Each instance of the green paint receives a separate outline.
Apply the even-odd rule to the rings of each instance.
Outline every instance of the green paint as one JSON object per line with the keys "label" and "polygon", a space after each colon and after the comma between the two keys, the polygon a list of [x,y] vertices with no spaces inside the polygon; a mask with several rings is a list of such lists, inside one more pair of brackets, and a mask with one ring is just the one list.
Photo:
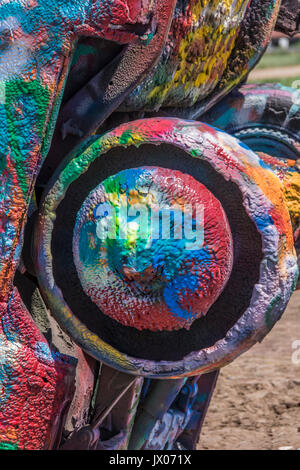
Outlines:
{"label": "green paint", "polygon": [[7,442],[0,442],[0,450],[19,450],[18,446],[16,445],[18,444]]}
{"label": "green paint", "polygon": [[[272,314],[275,308],[276,308],[276,304],[280,304],[281,300],[281,295],[277,295],[271,302],[266,312],[266,323],[268,330],[272,330],[271,329],[274,325],[274,319],[272,318]],[[276,319],[277,321],[277,318]]]}
{"label": "green paint", "polygon": [[73,57],[71,67],[75,65],[78,61],[81,56],[93,55],[97,53],[97,48],[93,46],[81,43],[79,43],[75,51],[75,53]]}
{"label": "green paint", "polygon": [[126,130],[128,131],[123,132],[119,139],[120,145],[128,145],[132,138],[132,131],[130,130]]}
{"label": "green paint", "polygon": [[[12,153],[11,159],[12,159],[17,173],[19,186],[21,188],[25,198],[28,191],[28,184],[26,172],[26,168],[24,164],[25,159],[29,156],[24,150],[20,148],[20,127],[22,127],[23,136],[36,132],[41,142],[43,138],[46,115],[48,111],[50,95],[49,90],[41,85],[39,81],[35,80],[31,82],[24,82],[21,80],[12,80],[6,83],[5,97],[6,95],[5,108],[6,112],[10,146]],[[22,108],[25,99],[28,99],[28,105],[30,108],[29,100],[32,100],[32,108],[31,113],[27,108],[22,112],[21,121],[16,120],[15,112],[18,107]],[[27,118],[22,119],[23,115]],[[32,127],[34,122],[34,130]]]}

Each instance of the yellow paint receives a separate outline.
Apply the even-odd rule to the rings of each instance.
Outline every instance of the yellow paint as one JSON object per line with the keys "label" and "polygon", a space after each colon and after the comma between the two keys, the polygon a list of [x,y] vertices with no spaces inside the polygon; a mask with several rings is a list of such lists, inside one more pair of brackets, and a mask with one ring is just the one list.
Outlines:
{"label": "yellow paint", "polygon": [[290,215],[292,224],[294,230],[299,227],[300,223],[300,173],[296,172],[288,172],[285,176],[283,181],[284,187],[284,196]]}
{"label": "yellow paint", "polygon": [[[290,252],[294,252],[294,245],[293,234],[291,228],[291,223],[289,213],[284,200],[284,188],[277,175],[270,170],[266,170],[259,167],[255,167],[247,166],[247,174],[260,188],[272,204],[278,216],[278,220],[274,221],[276,223],[279,233],[285,233],[286,250]],[[283,261],[286,255],[285,250],[280,250],[282,255],[280,261]]]}
{"label": "yellow paint", "polygon": [[[189,32],[180,40],[177,53],[178,57],[178,69],[170,80],[154,87],[149,95],[149,99],[161,102],[167,99],[168,95],[176,92],[176,88],[183,87],[185,96],[194,92],[195,102],[199,97],[199,89],[203,90],[201,94],[205,95],[215,87],[222,76],[235,43],[245,8],[248,2],[247,0],[239,0],[236,2],[233,0],[197,0],[191,7],[190,15],[186,11],[186,19],[190,17],[191,21]],[[214,15],[221,19],[220,24],[214,19]]]}
{"label": "yellow paint", "polygon": [[284,200],[289,212],[290,218],[292,226],[294,232],[300,225],[300,172],[299,161],[289,160],[290,159],[279,160],[275,160],[275,163],[270,162],[268,156],[261,152],[258,152],[260,158],[270,164],[273,171],[280,180],[282,184],[282,188]]}

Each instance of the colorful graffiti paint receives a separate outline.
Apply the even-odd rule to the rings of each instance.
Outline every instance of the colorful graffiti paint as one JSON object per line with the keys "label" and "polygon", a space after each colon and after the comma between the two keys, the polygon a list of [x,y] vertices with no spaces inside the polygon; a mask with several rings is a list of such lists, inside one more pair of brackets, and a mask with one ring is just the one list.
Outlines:
{"label": "colorful graffiti paint", "polygon": [[189,112],[194,119],[193,112],[197,113],[197,117],[239,83],[254,66],[263,53],[268,42],[278,14],[279,2],[275,0],[271,1],[264,0],[236,1],[195,0],[191,1],[178,0],[168,40],[159,62],[147,79],[125,100],[122,109],[130,110],[145,109],[151,111],[156,111],[161,107],[185,107],[189,108],[195,105]]}
{"label": "colorful graffiti paint", "polygon": [[[288,163],[276,164],[267,156],[259,156],[232,136],[204,124],[170,119],[142,120],[123,125],[100,137],[93,137],[63,162],[51,181],[41,203],[33,197],[38,174],[47,157],[68,76],[78,75],[78,81],[68,89],[70,96],[82,85],[79,75],[90,85],[90,75],[77,73],[87,65],[82,56],[102,53],[99,47],[85,48],[92,37],[114,43],[112,65],[117,71],[112,81],[109,75],[98,87],[89,86],[89,97],[96,108],[101,92],[101,105],[112,101],[105,118],[115,111],[156,111],[161,107],[187,107],[192,117],[197,117],[243,80],[262,54],[274,26],[280,2],[263,0],[204,0],[176,1],[96,0],[0,0],[0,416],[0,449],[51,449],[60,447],[61,439],[88,424],[95,409],[91,408],[98,360],[120,370],[120,384],[132,385],[126,374],[175,379],[173,391],[163,382],[166,409],[170,397],[181,389],[189,376],[215,371],[265,336],[280,317],[295,286],[298,273],[290,213],[295,234],[299,223],[299,175],[297,167]],[[182,225],[183,236],[170,241],[160,237],[147,247],[141,233],[145,226],[132,219],[129,232],[120,240],[97,237],[102,226],[101,205],[120,210],[125,202],[129,208],[142,201],[149,208],[179,205],[178,213],[185,221],[186,205],[200,204],[204,207],[202,222],[203,236],[196,240],[196,249],[186,250],[182,243],[191,242]],[[47,308],[78,345],[95,359],[87,359],[77,346],[67,348],[67,355],[49,340],[16,285],[15,271],[28,274],[21,253],[29,203],[34,213],[38,206],[39,216],[35,231],[35,258],[31,280],[36,288],[40,288],[47,303],[44,307],[49,323],[57,325]],[[164,145],[169,165],[140,163],[143,155],[134,158],[138,165],[120,168],[101,179],[92,167],[95,162],[109,161],[111,151],[141,149],[148,146],[158,149]],[[68,290],[59,278],[61,253],[56,244],[56,225],[65,202],[70,214],[60,228],[67,228],[60,242],[66,255],[63,278],[71,287],[71,298],[85,308],[74,309]],[[142,384],[140,377],[124,401],[133,408],[122,422],[131,431]],[[130,442],[130,431],[110,440],[108,445],[122,448]],[[69,208],[68,195],[79,180],[85,181]],[[81,132],[68,122],[63,123],[62,134]],[[198,214],[191,209],[190,227],[197,226]],[[120,212],[115,212],[115,227],[124,227]],[[87,190],[91,171],[97,183]],[[93,448],[105,449],[103,443],[92,442]],[[99,440],[99,430],[92,429],[93,439]],[[177,414],[178,427],[184,427],[181,415]],[[90,38],[77,48],[78,41],[83,37]],[[242,293],[235,301],[234,288]],[[67,415],[72,400],[73,416]],[[145,185],[154,192],[145,193]],[[202,177],[196,172],[200,164]],[[170,416],[163,416],[168,424]]]}
{"label": "colorful graffiti paint", "polygon": [[255,151],[265,153],[277,158],[297,160],[300,155],[300,148],[298,136],[300,113],[298,94],[296,89],[273,83],[271,84],[251,85],[244,85],[231,93],[212,109],[203,115],[204,121],[234,135]]}
{"label": "colorful graffiti paint", "polygon": [[[300,221],[299,214],[299,169],[298,160],[300,156],[300,144],[299,137],[300,111],[298,91],[296,89],[273,83],[272,84],[250,85],[244,85],[231,93],[215,107],[202,116],[205,121],[235,136],[260,155],[263,161],[270,165],[275,173],[283,183],[285,199],[291,218],[295,242],[298,238]],[[299,257],[299,249],[297,244],[297,251]]]}
{"label": "colorful graffiti paint", "polygon": [[125,170],[108,178],[89,195],[78,214],[74,234],[73,249],[76,266],[84,291],[101,310],[121,323],[138,329],[165,330],[188,328],[196,318],[203,316],[219,295],[230,275],[232,264],[232,241],[228,222],[220,203],[206,188],[190,176],[169,169],[140,167],[136,169]]}
{"label": "colorful graffiti paint", "polygon": [[[40,214],[36,239],[37,254],[36,259],[37,272],[42,289],[52,310],[60,321],[65,325],[72,337],[93,356],[125,371],[148,376],[179,376],[204,372],[224,364],[267,333],[280,316],[295,285],[298,274],[289,214],[284,202],[283,189],[279,180],[270,167],[253,152],[234,138],[205,124],[188,122],[172,119],[151,119],[138,121],[124,125],[96,140],[81,154],[72,158],[61,171],[57,180],[52,183]],[[64,299],[64,295],[56,283],[52,252],[55,223],[52,215],[57,213],[61,201],[65,198],[70,187],[83,174],[88,175],[89,168],[98,158],[100,163],[105,154],[114,148],[136,146],[141,149],[144,143],[157,145],[167,143],[181,148],[195,160],[194,171],[198,161],[206,160],[225,180],[230,180],[240,188],[247,214],[254,223],[263,241],[263,258],[260,264],[260,278],[254,288],[249,308],[243,312],[231,332],[208,348],[186,355],[182,361],[162,361],[140,360],[112,347],[83,323],[88,323],[88,316],[84,320],[76,317]],[[79,237],[85,222],[92,219],[97,202],[105,200],[102,186],[91,193],[77,220],[73,247],[78,269],[83,270],[80,254],[87,263],[86,274],[80,274],[84,284],[93,269],[99,269],[103,262],[93,258],[93,246],[95,239],[86,240],[84,230],[82,252],[80,248]],[[122,173],[103,183],[107,187],[119,183]],[[118,191],[113,191],[111,198],[118,202]],[[143,171],[143,167],[130,173],[135,176]],[[90,294],[96,302],[97,292],[92,289]],[[125,312],[117,319],[124,322]],[[128,190],[130,190],[130,178],[127,178]],[[74,192],[80,197],[75,185]],[[123,278],[119,275],[119,284]],[[92,262],[88,259],[90,252]],[[141,313],[147,313],[145,308]],[[282,236],[285,241],[281,244]],[[66,256],[65,248],[62,252]],[[245,332],[243,325],[247,325]]]}
{"label": "colorful graffiti paint", "polygon": [[34,449],[51,448],[55,441],[60,426],[56,418],[61,416],[65,406],[71,398],[74,391],[73,386],[74,372],[76,365],[70,357],[57,354],[51,351],[47,342],[24,310],[19,294],[15,289],[8,303],[1,306],[0,363],[0,382],[1,386],[0,399],[0,449]]}
{"label": "colorful graffiti paint", "polygon": [[108,39],[115,39],[119,42],[127,42],[133,39],[133,33],[125,33],[116,27],[142,21],[146,12],[136,8],[135,2],[126,4],[115,2],[114,9],[108,9],[103,2],[71,2],[49,0],[39,3],[34,1],[22,2],[13,1],[4,3],[0,9],[1,32],[3,45],[0,56],[0,75],[3,99],[1,106],[1,154],[3,155],[1,192],[2,196],[1,207],[2,234],[0,255],[1,259],[0,274],[2,299],[6,296],[9,288],[5,285],[10,279],[20,255],[21,228],[32,190],[33,182],[48,149],[54,121],[56,117],[68,66],[77,38],[81,35],[99,36]]}
{"label": "colorful graffiti paint", "polygon": [[[108,8],[105,2],[95,1],[14,1],[0,1],[0,69],[1,101],[0,105],[1,125],[0,135],[1,171],[0,185],[1,189],[0,208],[1,232],[0,241],[1,331],[1,375],[1,441],[3,446],[15,445],[19,448],[43,448],[48,446],[54,420],[58,417],[61,406],[65,380],[56,371],[56,361],[25,308],[13,286],[13,276],[20,259],[24,223],[35,180],[48,149],[62,94],[68,68],[77,39],[82,35],[103,37],[125,43],[135,40],[137,36],[132,32],[122,29],[122,25],[144,23],[149,9],[148,3],[143,8],[135,2],[114,2],[114,8]],[[56,403],[59,386],[62,395]]]}

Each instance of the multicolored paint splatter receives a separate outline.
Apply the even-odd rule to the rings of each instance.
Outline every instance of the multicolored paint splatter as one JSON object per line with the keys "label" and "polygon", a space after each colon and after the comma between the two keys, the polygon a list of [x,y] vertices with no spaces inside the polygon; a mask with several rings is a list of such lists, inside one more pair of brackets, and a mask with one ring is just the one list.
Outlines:
{"label": "multicolored paint splatter", "polygon": [[295,89],[278,84],[257,84],[244,85],[232,92],[217,105],[202,116],[204,121],[233,135],[241,140],[256,152],[263,152],[277,158],[297,160],[300,156],[300,143],[298,135],[300,122],[299,92]]}
{"label": "multicolored paint splatter", "polygon": [[[49,190],[40,215],[36,243],[37,253],[36,264],[40,284],[51,308],[59,320],[82,347],[95,357],[119,369],[140,375],[173,377],[205,372],[225,364],[263,337],[280,317],[295,286],[298,273],[292,230],[281,183],[270,167],[245,145],[227,134],[204,124],[173,119],[150,119],[128,123],[97,139],[80,155],[74,157],[64,168]],[[56,284],[51,251],[51,243],[57,207],[65,196],[69,186],[85,173],[93,162],[111,149],[118,147],[140,146],[144,143],[157,145],[165,143],[181,148],[195,160],[195,166],[200,159],[207,162],[228,181],[232,181],[240,190],[246,212],[255,225],[262,238],[263,250],[263,258],[260,267],[260,278],[254,287],[250,305],[226,336],[210,347],[189,354],[180,361],[165,361],[159,362],[131,357],[113,348],[85,326],[74,314],[64,300],[62,292]],[[90,194],[82,213],[79,217],[74,240],[77,259],[77,269],[82,269],[82,260],[87,261],[90,253],[93,259],[93,239],[83,241],[81,261],[79,250],[79,234],[88,220],[93,220],[95,206],[100,202],[101,187],[99,194],[97,189]],[[119,191],[112,191],[112,195],[118,200]],[[120,175],[116,175],[111,182],[119,182]],[[135,176],[143,169],[133,171]],[[122,322],[126,316],[122,312]],[[91,244],[91,249],[85,249]]]}
{"label": "multicolored paint splatter", "polygon": [[0,278],[2,299],[7,295],[7,285],[17,264],[20,254],[21,231],[26,209],[30,198],[34,180],[48,149],[54,122],[56,117],[68,66],[77,38],[82,35],[98,36],[123,42],[127,42],[133,39],[134,33],[125,33],[116,27],[133,23],[139,19],[143,20],[145,12],[136,6],[135,2],[124,3],[116,1],[113,9],[107,8],[106,4],[100,1],[93,2],[89,0],[72,2],[66,0],[26,1],[12,1],[0,3],[0,32],[3,44],[0,53],[0,80],[3,99],[0,105],[1,123],[1,144],[2,166],[0,211],[2,228],[0,244]]}
{"label": "multicolored paint splatter", "polygon": [[11,295],[8,304],[1,305],[0,358],[0,449],[33,449],[50,448],[54,443],[59,426],[56,418],[61,415],[73,392],[73,378],[75,365],[70,358],[51,351],[47,342],[25,310],[16,288]]}
{"label": "multicolored paint splatter", "polygon": [[194,320],[204,315],[221,292],[229,277],[232,265],[232,243],[230,230],[226,216],[219,201],[200,183],[190,176],[177,171],[156,167],[142,167],[123,171],[110,177],[92,191],[79,212],[74,230],[73,248],[75,263],[84,291],[101,310],[124,325],[139,329],[160,330],[188,329]]}
{"label": "multicolored paint splatter", "polygon": [[158,64],[150,75],[124,102],[121,109],[132,110],[140,109],[157,110],[161,107],[190,107],[195,105],[197,116],[242,80],[256,63],[264,51],[274,27],[280,3],[276,0],[222,0],[178,0],[168,40]]}
{"label": "multicolored paint splatter", "polygon": [[[300,173],[298,161],[300,157],[300,141],[299,137],[300,113],[299,93],[296,89],[273,83],[272,84],[250,85],[245,85],[235,90],[203,116],[204,121],[236,136],[253,150],[259,153],[261,159],[268,164],[283,183],[285,200],[290,214],[295,240],[298,240],[300,223],[299,205],[300,189]],[[297,252],[300,257],[298,244],[296,244]]]}
{"label": "multicolored paint splatter", "polygon": [[135,92],[137,102],[141,99],[141,94],[148,93],[146,107],[159,106],[162,102],[165,106],[177,104],[187,103],[191,105],[200,99],[207,96],[214,88],[225,70],[229,57],[233,50],[246,9],[249,0],[228,1],[210,0],[206,1],[200,0],[194,0],[190,2],[181,1],[177,3],[176,9],[170,34],[170,39],[156,72],[146,86],[146,91],[141,89],[143,85]]}
{"label": "multicolored paint splatter", "polygon": [[290,214],[292,226],[294,233],[299,228],[300,224],[300,171],[298,163],[294,160],[280,159],[280,160],[263,153],[259,152],[260,157],[267,165],[271,167],[273,171],[278,177],[282,181],[284,194],[285,202]]}
{"label": "multicolored paint splatter", "polygon": [[[0,5],[0,85],[1,91],[0,114],[1,119],[0,140],[0,313],[1,320],[0,329],[0,441],[4,446],[15,445],[19,448],[38,448],[50,447],[53,430],[53,422],[59,415],[66,385],[56,370],[56,361],[20,299],[17,290],[13,288],[13,276],[20,259],[24,224],[36,177],[48,150],[69,65],[76,42],[80,36],[85,35],[114,39],[122,44],[136,40],[137,35],[123,28],[123,25],[146,22],[151,4],[145,3],[143,7],[135,1],[114,1],[112,8],[101,0],[41,0],[1,0]],[[59,386],[62,394],[56,403]]]}
{"label": "multicolored paint splatter", "polygon": [[[84,349],[96,358],[124,371],[140,375],[173,377],[205,372],[226,363],[266,334],[280,316],[291,294],[297,273],[290,221],[280,181],[265,162],[235,139],[208,126],[172,120],[138,121],[117,129],[99,139],[67,164],[45,200],[37,234],[37,268],[44,295],[59,320]],[[52,273],[51,237],[55,210],[69,185],[100,155],[117,146],[139,145],[146,142],[153,144],[168,143],[181,148],[194,158],[205,160],[226,179],[239,187],[247,213],[262,237],[264,254],[259,282],[254,288],[251,304],[225,338],[208,348],[192,353],[177,362],[157,362],[130,357],[103,341],[75,317],[56,284]],[[74,367],[69,358],[52,351],[32,319],[13,284],[14,275],[20,260],[24,227],[37,176],[48,152],[68,72],[78,39],[83,36],[102,38],[126,45],[139,40],[150,45],[156,28],[149,29],[157,3],[132,0],[0,0],[0,321],[0,449],[36,449],[53,448],[60,432],[59,423],[72,390]],[[158,64],[152,75],[125,101],[123,109],[157,109],[161,106],[191,106],[200,99],[204,109],[231,88],[240,82],[259,57],[272,31],[280,2],[263,0],[185,1],[179,0],[168,41]],[[181,196],[190,199],[192,188],[205,203],[204,246],[188,257],[176,239],[177,258],[174,251],[156,243],[149,252],[138,253],[132,266],[130,248],[142,251],[144,242],[134,235],[119,246],[114,241],[100,260],[111,266],[119,247],[123,255],[113,268],[120,273],[123,287],[129,283],[143,291],[145,276],[158,276],[162,294],[148,320],[141,309],[135,309],[129,322],[126,309],[111,311],[116,297],[107,300],[107,313],[123,324],[150,330],[189,328],[197,315],[204,315],[222,290],[231,270],[231,235],[220,201],[185,175],[173,173],[172,177],[186,184]],[[82,211],[74,237],[74,250],[83,286],[96,304],[103,301],[95,290],[89,292],[89,284],[94,281],[86,262],[91,255],[91,266],[94,272],[96,238],[85,239],[90,220],[96,225],[94,209],[88,216]],[[170,194],[168,170],[142,169],[158,185],[157,193]],[[119,194],[106,186],[113,183],[105,181],[103,186],[107,195]],[[163,249],[164,260],[157,261],[157,247]],[[258,24],[259,34],[253,34],[253,24]],[[129,191],[139,184],[135,176]],[[176,194],[172,188],[170,199]],[[108,281],[108,289],[115,294]],[[222,237],[219,247],[215,242]]]}

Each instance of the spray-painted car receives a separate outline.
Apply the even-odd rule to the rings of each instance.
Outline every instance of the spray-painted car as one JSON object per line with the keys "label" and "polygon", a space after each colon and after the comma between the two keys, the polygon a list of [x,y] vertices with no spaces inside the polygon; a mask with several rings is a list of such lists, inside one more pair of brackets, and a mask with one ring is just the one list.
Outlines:
{"label": "spray-painted car", "polygon": [[[281,316],[298,280],[296,245],[299,232],[299,108],[293,90],[279,86],[250,87],[242,84],[265,50],[274,27],[291,34],[297,31],[299,6],[297,1],[257,0],[110,0],[0,0],[0,116],[1,187],[0,196],[0,449],[190,449],[195,447],[220,368],[264,337]],[[162,227],[167,219],[170,231]]]}

